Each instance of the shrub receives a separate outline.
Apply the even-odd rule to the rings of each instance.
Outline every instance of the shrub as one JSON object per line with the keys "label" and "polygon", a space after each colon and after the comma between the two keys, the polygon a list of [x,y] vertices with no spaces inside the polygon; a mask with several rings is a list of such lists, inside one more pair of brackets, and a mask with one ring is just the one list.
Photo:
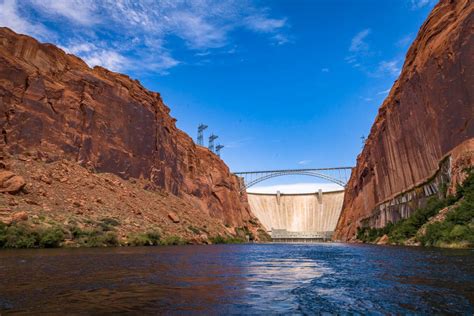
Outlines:
{"label": "shrub", "polygon": [[161,236],[160,232],[156,230],[153,230],[146,233],[146,234],[148,238],[153,245],[159,245],[160,243]]}
{"label": "shrub", "polygon": [[182,245],[186,244],[186,241],[181,238],[182,237],[176,236],[169,236],[162,240],[161,240],[160,244],[163,245]]}
{"label": "shrub", "polygon": [[216,235],[218,236],[210,237],[209,240],[214,244],[228,244],[245,243],[243,242],[247,241],[240,237],[229,237],[231,236],[224,237],[220,235]]}
{"label": "shrub", "polygon": [[41,229],[37,228],[33,228],[24,223],[8,226],[2,223],[0,226],[0,248],[36,248],[43,247],[48,248],[59,247],[64,239],[64,234],[60,228],[56,227]]}
{"label": "shrub", "polygon": [[97,247],[118,246],[119,244],[118,239],[116,233],[110,231],[105,233],[101,231],[95,230],[91,230],[89,231],[84,231],[84,235],[78,240],[79,244],[86,247]]}
{"label": "shrub", "polygon": [[115,225],[116,226],[119,226],[120,224],[116,219],[110,218],[104,218],[100,221],[99,226],[103,231],[109,231],[114,230]]}
{"label": "shrub", "polygon": [[108,232],[104,235],[103,236],[103,244],[107,246],[118,246],[119,244],[119,242],[116,233],[112,232]]}
{"label": "shrub", "polygon": [[236,233],[237,236],[235,237],[239,240],[243,240],[240,242],[244,242],[247,241],[247,236],[248,238],[248,240],[252,241],[255,240],[255,237],[253,233],[249,230],[248,226],[244,226],[242,227],[238,227],[235,229]]}
{"label": "shrub", "polygon": [[431,197],[428,201],[426,206],[417,210],[409,217],[396,223],[388,234],[390,242],[398,244],[402,243],[406,240],[410,238],[415,236],[420,227],[428,221],[428,219],[437,214],[440,210],[446,206],[446,200],[441,200],[437,197]]}
{"label": "shrub", "polygon": [[263,229],[259,228],[257,231],[258,235],[260,241],[271,241],[271,236]]}
{"label": "shrub", "polygon": [[42,231],[41,230],[39,241],[39,245],[40,247],[49,248],[55,248],[60,246],[64,239],[64,234],[62,230],[58,227],[52,227],[54,228],[49,228]]}
{"label": "shrub", "polygon": [[159,245],[160,243],[160,233],[156,231],[151,231],[149,232],[140,234],[136,234],[132,235],[128,238],[128,241],[131,246],[150,246]]}
{"label": "shrub", "polygon": [[113,218],[104,218],[100,221],[103,223],[110,226],[119,226],[120,224],[121,223],[117,220]]}
{"label": "shrub", "polygon": [[474,173],[472,168],[467,170],[468,176],[464,182],[457,189],[457,198],[463,198],[455,208],[450,211],[446,217],[445,221],[433,223],[427,226],[425,234],[418,237],[421,243],[426,246],[439,246],[443,244],[462,243],[466,244],[468,246],[474,246]]}
{"label": "shrub", "polygon": [[33,248],[38,246],[39,236],[37,232],[32,230],[25,225],[11,225],[13,226],[8,226],[3,229],[1,238],[2,247],[7,248]]}
{"label": "shrub", "polygon": [[[449,195],[444,199],[433,197],[429,199],[426,206],[415,211],[409,218],[401,220],[395,224],[388,223],[386,227],[381,229],[369,228],[358,228],[357,235],[357,239],[366,242],[373,242],[379,237],[385,234],[389,236],[390,242],[400,244],[410,238],[415,236],[418,231],[430,218],[438,213],[443,208],[454,204],[459,201],[459,205],[453,210],[449,212],[444,222],[438,222],[427,225],[425,235],[416,237],[423,245],[430,246],[440,245],[442,243],[465,242],[474,246],[474,169],[470,168],[465,171],[468,175],[462,185],[458,184],[456,196]],[[440,187],[443,194],[447,191],[447,185]]]}
{"label": "shrub", "polygon": [[198,233],[199,235],[201,231],[200,230],[200,229],[191,225],[187,227],[189,228],[188,229],[192,232],[197,235]]}

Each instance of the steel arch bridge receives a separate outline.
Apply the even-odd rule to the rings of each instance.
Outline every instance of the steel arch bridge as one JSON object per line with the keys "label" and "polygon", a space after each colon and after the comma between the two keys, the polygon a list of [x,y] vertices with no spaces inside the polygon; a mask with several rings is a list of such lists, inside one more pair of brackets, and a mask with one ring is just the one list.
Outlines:
{"label": "steel arch bridge", "polygon": [[298,175],[311,176],[326,180],[337,184],[343,187],[345,187],[349,179],[352,167],[336,167],[332,168],[299,169],[275,170],[260,171],[238,172],[233,173],[241,178],[241,192],[260,182],[276,177],[292,175]]}

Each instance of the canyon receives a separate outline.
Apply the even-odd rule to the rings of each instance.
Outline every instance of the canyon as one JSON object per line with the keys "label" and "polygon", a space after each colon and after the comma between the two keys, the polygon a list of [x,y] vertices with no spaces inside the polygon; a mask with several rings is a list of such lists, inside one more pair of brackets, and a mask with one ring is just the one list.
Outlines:
{"label": "canyon", "polygon": [[344,191],[302,195],[249,194],[241,191],[241,181],[220,158],[207,148],[196,145],[188,135],[176,127],[176,122],[159,94],[143,87],[139,81],[99,66],[91,68],[81,59],[51,44],[46,44],[3,27],[0,32],[0,221],[8,225],[24,221],[35,225],[55,225],[85,228],[102,227],[114,222],[114,229],[125,242],[129,235],[156,229],[164,236],[181,238],[192,243],[209,243],[216,237],[269,241],[267,231],[283,229],[296,232],[335,232],[332,239],[340,241],[355,241],[358,228],[381,228],[409,217],[432,197],[455,193],[457,185],[466,178],[465,168],[474,165],[473,87],[474,79],[473,4],[467,0],[454,1],[442,1],[434,7],[407,53],[401,73],[381,107]]}
{"label": "canyon", "polygon": [[448,186],[447,193],[453,193],[457,186],[465,177],[464,168],[474,165],[474,100],[473,96],[474,78],[474,66],[472,60],[474,55],[473,16],[474,4],[468,0],[442,1],[436,5],[421,28],[415,40],[409,49],[400,75],[380,108],[362,152],[358,157],[346,189],[342,212],[338,222],[334,239],[345,241],[355,240],[357,228],[364,226],[380,228],[391,222],[396,222],[411,215],[416,209],[424,205],[430,196],[442,195],[443,186]]}
{"label": "canyon", "polygon": [[[83,61],[51,44],[44,44],[26,35],[20,35],[3,26],[0,30],[0,138],[1,165],[6,175],[12,175],[25,182],[12,194],[0,194],[1,214],[6,222],[12,221],[19,212],[25,217],[46,218],[62,221],[74,216],[112,218],[124,223],[124,233],[158,226],[164,235],[177,233],[194,238],[196,242],[206,242],[211,235],[234,236],[243,231],[253,239],[259,240],[261,225],[251,212],[245,195],[239,192],[239,180],[219,157],[206,148],[196,145],[189,136],[177,128],[168,108],[158,93],[147,90],[138,81],[98,66],[91,68]],[[108,188],[110,193],[100,197],[100,190]]]}

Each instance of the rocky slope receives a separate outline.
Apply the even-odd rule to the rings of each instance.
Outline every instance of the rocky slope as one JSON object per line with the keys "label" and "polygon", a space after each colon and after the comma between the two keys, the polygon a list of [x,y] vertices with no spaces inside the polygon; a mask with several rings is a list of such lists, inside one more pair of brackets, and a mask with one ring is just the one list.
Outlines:
{"label": "rocky slope", "polygon": [[363,150],[357,159],[357,164],[353,171],[346,191],[343,210],[336,229],[335,240],[349,240],[354,238],[358,226],[365,225],[380,227],[389,222],[408,217],[414,209],[425,202],[427,196],[439,193],[442,182],[448,181],[457,182],[461,180],[463,167],[474,164],[474,126],[473,122],[474,114],[474,71],[473,58],[474,54],[473,21],[474,2],[467,0],[450,1],[442,0],[433,10],[421,28],[414,42],[408,51],[402,72],[380,109]]}
{"label": "rocky slope", "polygon": [[[17,165],[13,161],[27,152],[48,164],[64,159],[74,162],[87,169],[90,173],[86,178],[96,173],[109,173],[136,183],[143,183],[144,189],[172,194],[183,202],[191,222],[219,221],[221,232],[234,232],[235,227],[245,227],[255,232],[260,226],[253,218],[245,198],[240,195],[238,178],[232,174],[222,160],[205,148],[196,146],[188,135],[176,128],[175,121],[169,114],[170,110],[163,102],[159,94],[146,89],[136,80],[100,67],[89,68],[82,60],[50,44],[43,44],[30,37],[17,34],[6,28],[0,28],[0,146],[11,161],[6,165]],[[139,203],[133,207],[125,208],[124,212],[140,211]],[[81,180],[79,175],[76,188],[80,190]],[[69,208],[61,202],[60,207],[65,211]],[[59,193],[61,184],[52,190]],[[91,207],[90,212],[94,214],[95,208]],[[24,170],[24,176],[30,171]],[[48,208],[57,208],[50,204]]]}

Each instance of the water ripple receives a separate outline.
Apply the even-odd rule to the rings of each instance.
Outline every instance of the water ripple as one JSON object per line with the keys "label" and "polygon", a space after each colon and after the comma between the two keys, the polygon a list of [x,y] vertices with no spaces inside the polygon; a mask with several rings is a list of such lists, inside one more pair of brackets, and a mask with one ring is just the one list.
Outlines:
{"label": "water ripple", "polygon": [[449,250],[333,244],[270,244],[266,245],[234,245],[99,249],[69,249],[10,251],[0,251],[0,312],[61,314],[65,312],[85,314],[107,313],[144,314],[168,313],[191,314],[335,314],[458,314],[472,315],[474,311],[474,252],[470,250]]}

